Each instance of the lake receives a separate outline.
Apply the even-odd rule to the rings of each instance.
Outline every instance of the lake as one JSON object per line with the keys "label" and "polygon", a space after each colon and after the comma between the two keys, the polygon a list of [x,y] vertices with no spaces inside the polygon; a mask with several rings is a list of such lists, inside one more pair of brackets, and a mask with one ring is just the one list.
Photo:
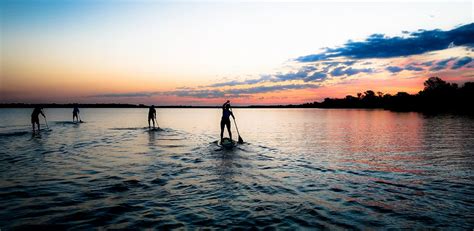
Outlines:
{"label": "lake", "polygon": [[[399,113],[381,110],[313,109],[234,109],[240,133],[245,143],[230,150],[221,148],[216,142],[219,138],[221,109],[156,109],[161,130],[149,131],[147,127],[147,109],[91,109],[83,108],[80,115],[85,124],[72,124],[72,109],[45,109],[49,127],[36,136],[31,133],[30,116],[32,109],[0,109],[0,229],[66,228],[87,229],[97,227],[108,228],[217,228],[257,228],[300,229],[304,228],[353,229],[428,228],[472,230],[474,224],[474,117],[449,115],[426,115],[418,113]],[[237,133],[232,123],[233,138],[237,140]],[[46,128],[42,116],[42,129]]]}

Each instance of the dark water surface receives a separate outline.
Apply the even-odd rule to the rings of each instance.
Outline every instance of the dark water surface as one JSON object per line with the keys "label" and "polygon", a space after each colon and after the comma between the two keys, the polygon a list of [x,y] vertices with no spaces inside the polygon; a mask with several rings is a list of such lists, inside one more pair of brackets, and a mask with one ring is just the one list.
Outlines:
{"label": "dark water surface", "polygon": [[449,115],[428,116],[416,113],[399,113],[377,110],[262,109],[235,109],[240,133],[247,143],[230,150],[221,149],[215,142],[218,138],[220,113],[219,109],[157,109],[158,119],[162,130],[148,132],[145,109],[81,109],[83,124],[71,124],[71,109],[46,109],[50,131],[45,130],[38,136],[32,136],[29,123],[30,109],[0,109],[0,229],[32,228],[36,225],[54,225],[58,228],[88,229],[93,227],[114,228],[193,228],[201,227],[222,228],[242,227],[279,228],[325,228],[360,229],[413,228],[474,229],[474,118]]}

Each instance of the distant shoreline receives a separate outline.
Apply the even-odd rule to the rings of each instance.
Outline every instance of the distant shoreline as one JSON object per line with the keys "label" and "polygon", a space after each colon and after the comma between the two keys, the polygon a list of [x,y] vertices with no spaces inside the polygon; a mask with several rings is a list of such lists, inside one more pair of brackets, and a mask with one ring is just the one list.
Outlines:
{"label": "distant shoreline", "polygon": [[[343,107],[331,105],[326,105],[323,103],[316,102],[312,103],[308,103],[297,105],[259,105],[237,106],[232,106],[233,108],[248,109],[292,109],[290,108],[299,109],[353,109],[376,110],[384,110],[396,112],[405,112],[436,113],[443,113],[466,114],[473,114],[472,110],[463,111],[451,110],[428,110],[409,108],[372,107]],[[22,109],[33,108],[37,106],[41,106],[44,108],[73,108],[74,104],[35,104],[13,103],[6,104],[0,104],[0,109]],[[139,105],[131,104],[77,104],[78,108],[114,109],[118,109],[122,108],[126,109],[133,108],[141,108],[148,109],[151,105],[137,104]],[[201,106],[179,105],[171,105],[159,106],[155,105],[155,108],[186,109],[220,109],[222,106]]]}
{"label": "distant shoreline", "polygon": [[[139,104],[103,104],[99,103],[95,104],[63,104],[49,103],[37,104],[15,103],[4,103],[0,104],[0,108],[33,108],[39,106],[46,108],[72,108],[77,105],[80,108],[149,108],[151,105]],[[305,107],[302,105],[251,105],[247,106],[233,106],[233,108],[301,108]],[[160,105],[155,105],[156,108],[221,108],[221,106],[202,106],[180,105],[166,105],[158,106]]]}

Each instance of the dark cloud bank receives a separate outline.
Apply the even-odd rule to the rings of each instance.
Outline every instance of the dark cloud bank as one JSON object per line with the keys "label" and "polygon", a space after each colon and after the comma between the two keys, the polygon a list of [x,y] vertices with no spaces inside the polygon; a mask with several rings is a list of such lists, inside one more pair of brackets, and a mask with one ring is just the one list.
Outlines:
{"label": "dark cloud bank", "polygon": [[452,43],[458,46],[463,46],[474,47],[474,22],[448,31],[438,30],[420,30],[416,32],[409,33],[407,37],[387,37],[382,34],[376,34],[372,35],[364,41],[359,42],[349,41],[344,46],[337,48],[327,48],[324,52],[300,57],[295,60],[299,62],[312,62],[331,59],[330,58],[344,57],[354,59],[381,58],[389,58],[421,54],[428,52],[446,49]]}

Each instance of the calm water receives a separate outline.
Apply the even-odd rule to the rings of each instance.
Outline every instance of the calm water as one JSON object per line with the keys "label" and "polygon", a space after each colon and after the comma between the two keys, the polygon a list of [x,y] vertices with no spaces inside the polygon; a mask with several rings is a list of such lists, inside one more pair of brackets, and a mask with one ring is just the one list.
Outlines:
{"label": "calm water", "polygon": [[32,136],[29,124],[31,109],[0,109],[0,229],[33,228],[27,225],[55,225],[59,228],[87,229],[92,227],[117,228],[195,228],[203,226],[217,228],[245,227],[276,228],[338,228],[347,229],[413,228],[474,229],[474,118],[448,115],[428,116],[416,113],[396,113],[379,110],[260,109],[234,109],[242,137],[247,143],[232,150],[223,150],[214,142],[218,139],[220,113],[219,109],[157,109],[161,131],[147,131],[147,109],[81,109],[83,124],[71,124],[72,109],[45,109],[51,131],[43,131],[40,136]]}

